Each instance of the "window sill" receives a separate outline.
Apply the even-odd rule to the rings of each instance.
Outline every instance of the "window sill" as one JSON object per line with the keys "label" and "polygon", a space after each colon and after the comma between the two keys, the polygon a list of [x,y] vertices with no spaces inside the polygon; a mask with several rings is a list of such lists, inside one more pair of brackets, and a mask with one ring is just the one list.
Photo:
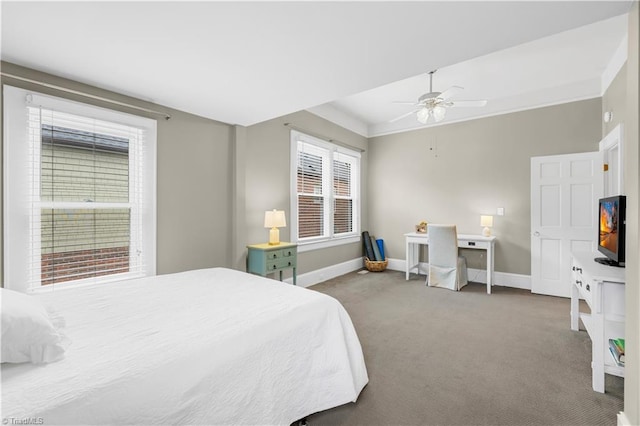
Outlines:
{"label": "window sill", "polygon": [[302,243],[298,242],[298,247],[297,249],[298,253],[310,251],[332,247],[342,245],[356,243],[361,241],[361,236],[352,236],[350,237],[338,238],[334,239],[315,242],[310,242]]}
{"label": "window sill", "polygon": [[43,293],[62,290],[71,289],[82,287],[89,287],[139,278],[142,278],[146,276],[151,276],[151,274],[146,275],[142,273],[129,272],[129,273],[114,274],[95,278],[90,278],[64,282],[31,287],[29,290],[30,293]]}

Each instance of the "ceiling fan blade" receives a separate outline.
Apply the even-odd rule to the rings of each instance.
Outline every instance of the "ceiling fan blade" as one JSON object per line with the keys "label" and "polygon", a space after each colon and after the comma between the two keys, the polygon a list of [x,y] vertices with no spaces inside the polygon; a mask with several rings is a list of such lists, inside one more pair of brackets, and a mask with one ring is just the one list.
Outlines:
{"label": "ceiling fan blade", "polygon": [[394,101],[393,104],[410,105],[417,105],[419,104],[414,101]]}
{"label": "ceiling fan blade", "polygon": [[407,113],[393,119],[389,120],[389,123],[392,123],[400,120],[414,114],[422,108],[417,108],[419,109],[416,109]]}
{"label": "ceiling fan blade", "polygon": [[487,100],[455,100],[457,101],[452,101],[453,106],[458,107],[482,107],[486,105],[487,104]]}
{"label": "ceiling fan blade", "polygon": [[438,97],[438,98],[446,100],[454,96],[458,93],[463,90],[463,87],[457,86],[453,86],[441,93]]}

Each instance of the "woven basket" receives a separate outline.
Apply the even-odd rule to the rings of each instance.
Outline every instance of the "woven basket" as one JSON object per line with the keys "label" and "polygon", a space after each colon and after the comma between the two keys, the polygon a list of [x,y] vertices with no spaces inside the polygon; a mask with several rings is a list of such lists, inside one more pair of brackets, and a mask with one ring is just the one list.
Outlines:
{"label": "woven basket", "polygon": [[366,256],[365,259],[365,265],[366,269],[372,272],[380,272],[385,270],[388,265],[388,260],[380,261],[370,261]]}

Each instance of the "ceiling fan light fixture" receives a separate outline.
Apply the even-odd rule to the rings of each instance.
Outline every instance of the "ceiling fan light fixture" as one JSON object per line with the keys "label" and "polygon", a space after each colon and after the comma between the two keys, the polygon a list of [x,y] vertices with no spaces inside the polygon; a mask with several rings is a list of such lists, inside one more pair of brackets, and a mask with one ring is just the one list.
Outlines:
{"label": "ceiling fan light fixture", "polygon": [[444,107],[440,106],[435,106],[432,111],[432,114],[434,118],[435,122],[439,122],[443,120],[445,116],[446,110]]}
{"label": "ceiling fan light fixture", "polygon": [[419,97],[417,102],[403,101],[394,103],[413,105],[415,109],[412,111],[404,114],[389,121],[391,123],[405,118],[415,114],[417,121],[426,125],[430,117],[433,117],[433,121],[437,123],[443,121],[445,117],[447,108],[456,106],[469,107],[481,107],[487,104],[487,100],[474,100],[452,101],[451,98],[464,88],[457,86],[452,86],[443,92],[433,91],[433,77],[434,71],[429,72],[429,92],[424,94]]}
{"label": "ceiling fan light fixture", "polygon": [[417,119],[420,123],[425,124],[427,123],[430,114],[430,110],[426,107],[423,108],[416,112]]}

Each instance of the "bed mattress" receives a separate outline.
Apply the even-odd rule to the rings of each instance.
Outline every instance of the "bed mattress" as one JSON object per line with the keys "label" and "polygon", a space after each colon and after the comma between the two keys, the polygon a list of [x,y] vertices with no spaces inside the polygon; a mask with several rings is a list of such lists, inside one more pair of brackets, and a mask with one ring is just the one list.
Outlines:
{"label": "bed mattress", "polygon": [[355,401],[368,380],[361,346],[348,314],[337,300],[317,292],[226,268],[213,268],[74,289],[59,289],[35,295],[66,320],[65,332],[72,342],[61,361],[45,365],[2,364],[2,418],[40,418],[46,424],[289,424],[312,413]]}

